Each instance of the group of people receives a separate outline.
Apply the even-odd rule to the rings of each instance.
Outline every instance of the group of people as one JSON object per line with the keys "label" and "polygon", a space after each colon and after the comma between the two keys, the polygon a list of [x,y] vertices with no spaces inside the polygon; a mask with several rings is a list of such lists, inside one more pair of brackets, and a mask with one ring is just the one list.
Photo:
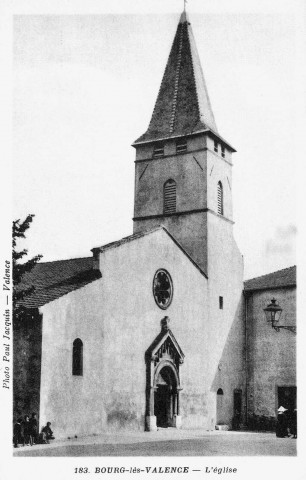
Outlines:
{"label": "group of people", "polygon": [[277,422],[276,427],[276,436],[280,438],[288,437],[297,438],[297,408],[292,411],[287,409],[282,406],[280,406],[278,410]]}
{"label": "group of people", "polygon": [[13,434],[13,442],[15,448],[19,448],[19,444],[24,445],[31,446],[40,443],[47,443],[55,438],[51,429],[51,422],[47,422],[39,434],[37,417],[36,413],[32,413],[31,419],[28,414],[24,416],[24,419],[18,418],[14,425]]}

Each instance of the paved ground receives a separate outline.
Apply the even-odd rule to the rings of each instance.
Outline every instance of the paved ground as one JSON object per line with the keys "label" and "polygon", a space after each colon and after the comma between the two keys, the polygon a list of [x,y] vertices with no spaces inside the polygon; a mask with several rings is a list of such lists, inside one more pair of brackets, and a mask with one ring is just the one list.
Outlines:
{"label": "paved ground", "polygon": [[297,439],[289,438],[276,438],[275,434],[271,433],[243,432],[231,432],[192,430],[163,429],[156,432],[146,432],[123,434],[119,433],[85,437],[71,440],[55,441],[49,445],[38,445],[14,449],[14,456],[98,456],[209,456],[295,456]]}

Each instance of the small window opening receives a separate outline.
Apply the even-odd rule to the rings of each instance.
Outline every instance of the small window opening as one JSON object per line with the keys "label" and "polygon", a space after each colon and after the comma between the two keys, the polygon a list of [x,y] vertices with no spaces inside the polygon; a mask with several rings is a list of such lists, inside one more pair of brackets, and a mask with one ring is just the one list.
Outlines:
{"label": "small window opening", "polygon": [[175,213],[176,211],[176,183],[174,180],[170,179],[164,184],[164,213]]}
{"label": "small window opening", "polygon": [[219,296],[219,309],[223,309],[223,297],[221,296]]}
{"label": "small window opening", "polygon": [[78,376],[82,376],[83,374],[83,343],[79,338],[73,341],[73,349],[72,368],[72,374]]}
{"label": "small window opening", "polygon": [[221,155],[224,159],[225,157],[225,148],[222,144],[221,146]]}
{"label": "small window opening", "polygon": [[219,388],[217,391],[217,395],[223,395],[223,391],[222,388]]}
{"label": "small window opening", "polygon": [[153,157],[156,158],[165,156],[164,155],[164,145],[161,143],[159,143],[154,145]]}
{"label": "small window opening", "polygon": [[216,141],[214,141],[214,151],[217,152],[218,152],[218,142]]}
{"label": "small window opening", "polygon": [[176,145],[176,153],[182,153],[187,151],[187,139],[185,138],[181,138],[177,140]]}

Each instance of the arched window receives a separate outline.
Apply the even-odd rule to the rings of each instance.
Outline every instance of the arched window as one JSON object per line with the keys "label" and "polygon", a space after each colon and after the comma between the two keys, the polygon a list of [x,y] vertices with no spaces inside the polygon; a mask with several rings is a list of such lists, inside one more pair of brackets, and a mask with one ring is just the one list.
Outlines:
{"label": "arched window", "polygon": [[176,183],[174,180],[170,179],[164,184],[164,213],[175,213],[176,211]]}
{"label": "arched window", "polygon": [[218,182],[217,192],[218,210],[218,214],[222,215],[224,214],[223,195],[223,187],[221,181]]}
{"label": "arched window", "polygon": [[218,424],[223,424],[226,417],[224,409],[223,400],[224,397],[222,388],[219,388],[217,391],[216,413],[216,423]]}
{"label": "arched window", "polygon": [[83,374],[83,342],[78,338],[74,340],[73,345],[72,366],[72,373],[73,375],[82,376]]}

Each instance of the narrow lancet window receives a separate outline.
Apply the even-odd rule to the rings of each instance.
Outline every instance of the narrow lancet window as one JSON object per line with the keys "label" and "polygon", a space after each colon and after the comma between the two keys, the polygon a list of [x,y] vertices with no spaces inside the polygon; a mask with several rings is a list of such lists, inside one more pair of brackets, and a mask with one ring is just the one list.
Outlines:
{"label": "narrow lancet window", "polygon": [[223,196],[223,187],[221,181],[218,182],[217,193],[218,213],[218,214],[223,215],[224,213]]}
{"label": "narrow lancet window", "polygon": [[223,296],[219,296],[219,309],[223,309]]}
{"label": "narrow lancet window", "polygon": [[72,374],[78,376],[82,376],[83,374],[83,342],[78,338],[74,340],[73,345],[72,366]]}
{"label": "narrow lancet window", "polygon": [[174,180],[170,179],[164,184],[164,213],[175,213],[176,211],[176,183]]}

